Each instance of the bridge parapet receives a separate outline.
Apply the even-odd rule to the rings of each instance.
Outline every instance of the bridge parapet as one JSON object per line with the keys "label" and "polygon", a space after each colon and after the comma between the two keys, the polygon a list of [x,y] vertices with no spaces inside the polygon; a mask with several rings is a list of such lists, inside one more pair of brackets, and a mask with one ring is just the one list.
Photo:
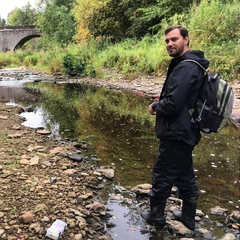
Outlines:
{"label": "bridge parapet", "polygon": [[34,25],[20,25],[18,26],[4,26],[0,27],[0,30],[8,29],[6,30],[11,29],[36,29],[36,26]]}

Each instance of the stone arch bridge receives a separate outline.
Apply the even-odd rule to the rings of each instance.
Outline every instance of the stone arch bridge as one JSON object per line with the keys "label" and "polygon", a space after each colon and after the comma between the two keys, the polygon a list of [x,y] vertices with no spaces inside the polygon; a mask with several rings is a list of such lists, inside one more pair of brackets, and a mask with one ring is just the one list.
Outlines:
{"label": "stone arch bridge", "polygon": [[33,38],[40,37],[41,35],[41,33],[32,25],[28,25],[30,26],[10,26],[0,27],[0,50],[1,52],[12,51],[16,49],[21,47],[22,45],[28,41]]}

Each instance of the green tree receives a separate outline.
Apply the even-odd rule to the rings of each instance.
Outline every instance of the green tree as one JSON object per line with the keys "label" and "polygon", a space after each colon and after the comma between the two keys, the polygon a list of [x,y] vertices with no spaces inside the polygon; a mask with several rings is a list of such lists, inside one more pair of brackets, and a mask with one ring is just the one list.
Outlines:
{"label": "green tree", "polygon": [[72,12],[73,2],[74,4],[75,0],[55,0],[51,1],[47,0],[39,1],[39,14],[37,20],[37,25],[42,33],[43,33],[43,37],[49,41],[53,42],[57,42],[63,45],[67,44],[73,41],[72,37],[74,36],[75,32],[75,23],[74,16]]}
{"label": "green tree", "polygon": [[95,38],[101,37],[110,39],[114,41],[120,41],[125,38],[140,38],[148,34],[154,34],[158,32],[160,28],[162,19],[167,19],[176,14],[188,12],[189,8],[196,0],[77,0],[77,4],[74,11],[75,13],[75,17],[78,23],[78,28],[76,38],[81,39],[91,36]]}
{"label": "green tree", "polygon": [[6,25],[6,20],[1,18],[0,16],[0,27],[2,27]]}
{"label": "green tree", "polygon": [[33,7],[29,4],[31,3],[27,3],[26,5],[21,8],[15,8],[8,16],[8,21],[10,26],[21,25],[34,25],[37,17],[37,13],[36,9],[32,8]]}
{"label": "green tree", "polygon": [[[129,29],[131,35],[135,36],[140,37],[147,34],[156,34],[160,30],[161,26],[161,21],[164,19],[168,19],[177,14],[183,14],[188,12],[192,4],[200,1],[194,0],[156,0],[151,2],[146,6],[141,6],[135,9],[131,12],[129,12],[129,17],[131,21],[131,25]],[[128,2],[133,2],[133,0],[125,0]]]}

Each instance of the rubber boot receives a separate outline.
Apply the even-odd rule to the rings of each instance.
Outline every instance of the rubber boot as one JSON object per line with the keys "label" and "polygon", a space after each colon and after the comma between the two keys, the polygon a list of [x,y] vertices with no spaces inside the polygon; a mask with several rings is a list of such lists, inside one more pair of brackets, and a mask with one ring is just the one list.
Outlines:
{"label": "rubber boot", "polygon": [[193,198],[189,198],[183,199],[182,211],[175,210],[174,209],[173,214],[176,219],[177,220],[181,221],[185,226],[191,230],[194,230],[195,228],[195,217],[196,213],[197,201],[198,197],[191,197]]}
{"label": "rubber boot", "polygon": [[156,224],[160,226],[164,226],[166,224],[165,215],[164,217],[164,212],[166,204],[166,200],[160,201],[152,197],[150,197],[150,211],[148,212],[143,212],[140,214],[143,219],[149,224]]}

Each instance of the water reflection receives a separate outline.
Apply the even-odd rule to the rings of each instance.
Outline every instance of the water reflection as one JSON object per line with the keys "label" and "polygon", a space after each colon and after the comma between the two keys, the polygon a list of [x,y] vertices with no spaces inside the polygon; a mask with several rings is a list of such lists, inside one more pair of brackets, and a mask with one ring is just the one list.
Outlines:
{"label": "water reflection", "polygon": [[[126,188],[132,187],[142,183],[151,183],[151,171],[154,160],[157,155],[158,141],[155,137],[154,130],[154,126],[155,118],[148,114],[147,109],[150,100],[146,98],[129,93],[90,87],[79,84],[59,84],[55,85],[47,83],[28,83],[28,87],[33,88],[40,88],[44,97],[43,101],[35,106],[35,114],[43,119],[41,123],[45,125],[49,130],[53,131],[55,137],[78,139],[85,140],[91,143],[94,152],[100,161],[99,165],[114,165],[116,168],[115,183]],[[207,214],[211,213],[209,209],[218,205],[233,211],[239,204],[239,176],[240,130],[230,123],[220,134],[203,135],[202,140],[196,148],[194,152],[195,172],[201,193],[199,207]],[[122,208],[120,213],[115,210],[115,214],[120,214],[117,218],[127,220],[129,233],[126,238],[134,239],[137,233],[137,239],[150,239],[145,235],[139,236],[139,229],[136,230],[138,233],[132,231],[130,226],[139,226],[139,221],[138,217],[134,217],[138,224],[133,221],[134,214],[127,216]],[[126,231],[126,226],[118,225],[113,231],[112,235],[117,235],[122,231]]]}
{"label": "water reflection", "polygon": [[[31,87],[40,87],[44,94],[44,100],[41,106],[43,109],[51,126],[58,125],[60,134],[62,138],[75,138],[90,141],[98,157],[103,165],[110,165],[114,164],[116,167],[116,180],[123,186],[134,186],[140,183],[151,182],[151,169],[157,153],[158,140],[155,138],[154,129],[154,124],[155,118],[149,115],[146,108],[149,103],[149,99],[128,93],[113,90],[109,91],[103,88],[88,87],[80,84],[53,85],[50,83],[31,83]],[[228,127],[224,128],[222,132],[217,134],[203,135],[201,142],[195,149],[194,154],[194,158],[199,187],[202,193],[201,204],[209,209],[208,200],[212,205],[221,203],[230,208],[234,208],[238,205],[239,191],[239,139],[240,131],[231,124]],[[229,204],[230,200],[234,204]]]}

